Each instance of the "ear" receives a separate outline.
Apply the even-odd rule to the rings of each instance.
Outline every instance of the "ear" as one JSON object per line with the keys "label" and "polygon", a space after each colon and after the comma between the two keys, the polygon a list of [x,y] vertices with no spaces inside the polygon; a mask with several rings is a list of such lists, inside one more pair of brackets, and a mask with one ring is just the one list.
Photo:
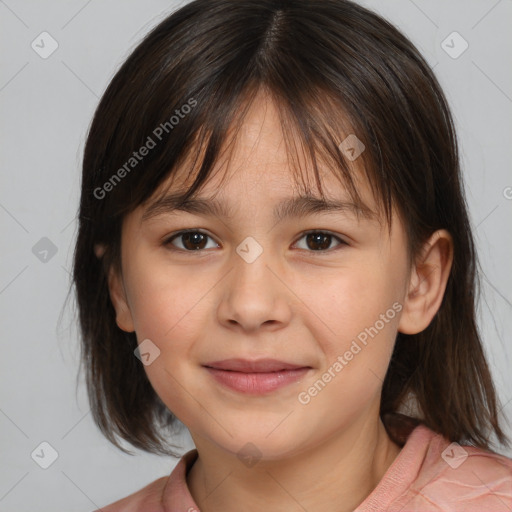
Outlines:
{"label": "ear", "polygon": [[133,332],[135,331],[133,319],[126,297],[126,293],[122,276],[112,268],[109,271],[108,281],[109,291],[112,303],[116,312],[116,323],[121,330],[128,332]]}
{"label": "ear", "polygon": [[411,271],[408,286],[408,291],[404,301],[404,306],[397,331],[406,334],[417,334],[428,327],[441,305],[453,260],[453,239],[447,230],[437,230],[425,243]]}
{"label": "ear", "polygon": [[95,244],[94,247],[94,252],[97,258],[100,259],[102,258],[106,250],[106,246],[103,244]]}
{"label": "ear", "polygon": [[[110,297],[114,308],[116,312],[116,322],[119,328],[127,332],[134,332],[134,325],[130,309],[126,297],[126,293],[122,277],[112,266],[108,272],[108,285]],[[106,246],[103,244],[95,244],[93,249],[97,258],[101,260],[106,252]]]}

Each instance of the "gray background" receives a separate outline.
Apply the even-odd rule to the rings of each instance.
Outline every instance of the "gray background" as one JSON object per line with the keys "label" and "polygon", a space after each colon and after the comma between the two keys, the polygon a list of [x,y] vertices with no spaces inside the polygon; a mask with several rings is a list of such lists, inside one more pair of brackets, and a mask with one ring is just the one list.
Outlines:
{"label": "gray background", "polygon": [[[0,365],[0,511],[55,511],[86,512],[124,497],[172,470],[177,459],[148,455],[134,449],[136,456],[124,455],[104,439],[92,422],[82,379],[75,393],[78,364],[78,340],[71,307],[63,308],[69,284],[79,193],[79,170],[85,135],[98,100],[118,66],[146,33],[181,3],[159,0],[64,1],[0,0],[1,39],[0,92],[1,161],[0,216],[2,243],[0,274],[0,304],[2,333]],[[471,217],[485,274],[480,319],[490,363],[508,421],[508,434],[512,417],[511,330],[512,245],[509,237],[512,202],[511,148],[512,100],[511,34],[512,4],[510,0],[453,1],[401,0],[382,2],[374,0],[361,3],[378,11],[401,28],[421,50],[443,85],[456,119]],[[44,440],[58,452],[58,457],[48,469],[41,469],[30,456]],[[45,30],[58,42],[58,49],[44,60],[30,45]],[[456,30],[470,45],[458,58],[448,55],[461,52],[463,41],[450,34]],[[184,433],[182,453],[193,447],[189,435]],[[511,450],[500,451],[512,457]],[[47,38],[44,49],[51,48]]]}

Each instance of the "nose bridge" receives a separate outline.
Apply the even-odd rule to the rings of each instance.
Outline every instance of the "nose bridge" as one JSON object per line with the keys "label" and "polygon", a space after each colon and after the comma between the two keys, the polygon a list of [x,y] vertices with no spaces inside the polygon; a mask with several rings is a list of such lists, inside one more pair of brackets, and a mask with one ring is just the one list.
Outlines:
{"label": "nose bridge", "polygon": [[223,296],[219,310],[220,320],[232,324],[233,320],[247,330],[255,329],[264,323],[280,323],[287,320],[289,316],[289,309],[286,305],[285,289],[273,273],[270,269],[278,265],[272,258],[271,249],[268,249],[254,237],[248,236],[236,247],[232,258],[233,266],[229,279],[226,292]]}
{"label": "nose bridge", "polygon": [[258,288],[258,284],[267,287],[272,287],[271,279],[272,275],[267,266],[271,263],[271,250],[268,246],[268,237],[263,241],[263,236],[259,237],[260,241],[252,236],[247,236],[236,246],[233,258],[233,263],[235,267],[232,285],[236,287],[238,285]]}

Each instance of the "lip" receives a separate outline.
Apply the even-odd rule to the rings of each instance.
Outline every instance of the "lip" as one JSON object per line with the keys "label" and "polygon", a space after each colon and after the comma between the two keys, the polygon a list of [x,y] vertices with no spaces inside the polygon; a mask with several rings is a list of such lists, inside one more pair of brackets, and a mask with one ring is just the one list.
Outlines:
{"label": "lip", "polygon": [[311,368],[310,366],[289,363],[273,359],[248,360],[240,359],[229,359],[208,363],[203,365],[213,378],[218,382],[231,389],[242,393],[258,395],[271,392],[301,380]]}
{"label": "lip", "polygon": [[204,366],[216,369],[233,371],[245,373],[261,373],[276,372],[282,370],[295,370],[301,368],[310,367],[300,364],[294,364],[274,359],[268,359],[250,360],[239,358],[235,358],[233,359],[228,359],[205,364]]}

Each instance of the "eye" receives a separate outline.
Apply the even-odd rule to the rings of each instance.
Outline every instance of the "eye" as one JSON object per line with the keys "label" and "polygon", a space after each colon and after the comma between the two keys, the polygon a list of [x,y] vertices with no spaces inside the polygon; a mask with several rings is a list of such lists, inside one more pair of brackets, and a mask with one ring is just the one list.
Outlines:
{"label": "eye", "polygon": [[171,236],[171,237],[164,241],[164,246],[173,245],[174,247],[173,240],[178,240],[182,242],[182,248],[176,249],[173,248],[172,250],[184,250],[185,252],[189,252],[196,251],[204,249],[206,244],[206,240],[211,237],[205,233],[201,231],[197,230],[189,230],[185,231],[181,231]]}
{"label": "eye", "polygon": [[328,252],[330,246],[333,240],[339,241],[338,249],[340,245],[348,245],[343,239],[328,232],[316,230],[305,232],[299,240],[306,239],[306,250],[311,249],[309,252]]}
{"label": "eye", "polygon": [[[166,246],[173,246],[172,250],[181,250],[185,252],[200,251],[207,248],[207,239],[213,239],[207,234],[198,230],[188,230],[178,232],[167,239],[162,243]],[[326,252],[330,250],[331,245],[334,240],[338,242],[338,246],[349,245],[342,239],[326,231],[312,230],[303,234],[299,240],[306,239],[306,245],[305,249],[309,252]],[[182,244],[180,248],[175,245],[174,241],[178,241]],[[217,248],[219,244],[214,244]]]}

